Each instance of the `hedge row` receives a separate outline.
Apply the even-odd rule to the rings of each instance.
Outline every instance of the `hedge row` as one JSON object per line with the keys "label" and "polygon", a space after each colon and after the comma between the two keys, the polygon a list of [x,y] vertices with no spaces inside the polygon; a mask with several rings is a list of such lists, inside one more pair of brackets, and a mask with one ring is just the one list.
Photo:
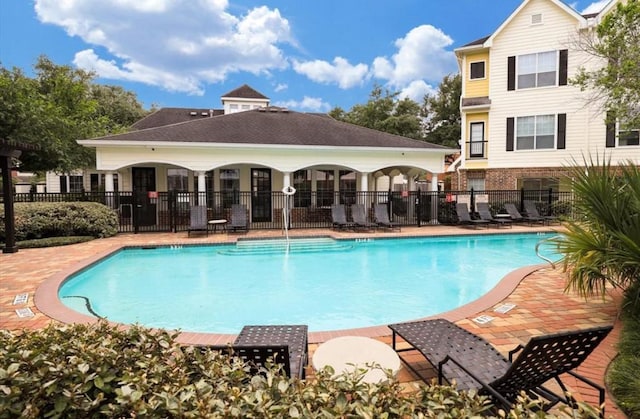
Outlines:
{"label": "hedge row", "polygon": [[[474,393],[458,391],[453,387],[430,385],[408,395],[396,381],[377,385],[362,383],[359,379],[363,373],[344,374],[338,379],[331,379],[332,372],[329,368],[318,372],[313,379],[304,380],[283,376],[277,366],[269,365],[259,375],[251,376],[249,366],[240,361],[207,349],[177,345],[176,334],[160,331],[152,331],[136,326],[126,330],[115,328],[102,321],[93,325],[50,326],[42,330],[17,333],[0,331],[0,418],[20,417],[85,418],[97,417],[228,418],[409,418],[435,417],[452,418],[487,416],[491,406],[487,399]],[[509,417],[545,417],[541,412],[535,412],[536,402],[524,402],[508,413]],[[594,412],[580,410],[579,414],[570,411],[571,417],[596,417]]]}
{"label": "hedge row", "polygon": [[[52,203],[37,202],[33,203],[16,203],[14,207],[15,217],[16,241],[64,236],[80,236],[107,237],[115,235],[118,229],[118,220],[116,212],[99,203],[89,202],[62,202]],[[0,241],[5,241],[4,207],[0,207]]]}

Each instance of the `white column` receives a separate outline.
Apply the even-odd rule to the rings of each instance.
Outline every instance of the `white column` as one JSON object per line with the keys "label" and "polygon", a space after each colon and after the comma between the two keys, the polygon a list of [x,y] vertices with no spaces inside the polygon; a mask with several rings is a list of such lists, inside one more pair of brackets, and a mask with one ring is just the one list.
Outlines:
{"label": "white column", "polygon": [[283,188],[285,188],[289,186],[291,186],[291,172],[283,172]]}
{"label": "white column", "polygon": [[408,190],[410,191],[414,191],[416,190],[415,183],[415,178],[411,176],[407,176],[408,178]]}
{"label": "white column", "polygon": [[312,194],[311,197],[312,201],[311,203],[312,207],[317,207],[317,170],[313,169],[311,171],[311,190]]}
{"label": "white column", "polygon": [[439,224],[438,219],[438,204],[439,200],[437,192],[438,190],[438,173],[432,173],[431,184],[432,199],[431,204],[431,217],[430,224]]}
{"label": "white column", "polygon": [[104,188],[106,195],[106,203],[109,208],[114,208],[115,204],[114,189],[114,176],[113,172],[106,172],[104,182]]}
{"label": "white column", "polygon": [[[218,212],[222,213],[222,200],[220,192],[220,169],[213,169],[213,178],[212,180],[213,184],[211,185],[212,191],[217,192],[213,194],[214,198],[214,212]],[[225,217],[220,217],[223,218]]]}
{"label": "white column", "polygon": [[367,201],[367,196],[366,192],[368,192],[368,174],[367,172],[364,172],[360,173],[360,192],[362,192],[362,194],[360,194],[360,198],[359,203],[364,204],[366,205]]}
{"label": "white column", "polygon": [[197,171],[196,174],[198,178],[198,205],[206,206],[207,205],[206,198],[206,175],[204,171]]}

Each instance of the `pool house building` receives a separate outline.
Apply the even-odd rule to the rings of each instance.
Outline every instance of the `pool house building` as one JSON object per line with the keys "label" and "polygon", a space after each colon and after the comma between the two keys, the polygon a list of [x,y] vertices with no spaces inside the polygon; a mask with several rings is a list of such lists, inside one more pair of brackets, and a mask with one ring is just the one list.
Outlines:
{"label": "pool house building", "polygon": [[[395,215],[416,218],[413,206],[407,204],[410,194],[417,191],[437,191],[439,175],[445,173],[444,158],[457,150],[338,121],[325,114],[303,113],[269,105],[269,99],[246,84],[222,96],[223,110],[176,108],[161,109],[134,124],[131,132],[79,141],[83,146],[96,149],[96,171],[89,175],[92,185],[84,185],[88,179],[81,179],[84,188],[104,192],[106,203],[119,211],[121,227],[129,225],[134,230],[179,230],[187,227],[189,208],[195,205],[207,206],[209,219],[228,218],[232,204],[245,204],[252,228],[277,228],[282,225],[282,208],[290,208],[290,227],[331,226],[330,205],[361,203],[370,208],[376,202],[396,203]],[[423,222],[437,221],[437,211],[426,211]],[[288,198],[282,191],[290,186],[296,192]],[[417,183],[428,178],[428,183]]]}

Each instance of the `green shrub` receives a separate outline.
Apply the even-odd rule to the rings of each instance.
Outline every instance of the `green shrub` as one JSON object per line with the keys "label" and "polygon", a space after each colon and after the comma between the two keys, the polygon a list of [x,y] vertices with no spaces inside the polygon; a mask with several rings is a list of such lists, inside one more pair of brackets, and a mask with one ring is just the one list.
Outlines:
{"label": "green shrub", "polygon": [[626,292],[624,310],[622,318],[623,322],[618,349],[619,353],[612,363],[608,371],[607,379],[611,392],[622,410],[630,417],[636,418],[640,416],[640,376],[638,372],[640,368],[640,306],[633,303],[638,299],[637,294],[640,289],[640,285],[636,284]]}
{"label": "green shrub", "polygon": [[[92,417],[169,417],[280,418],[284,417],[321,418],[412,418],[429,417],[458,418],[486,415],[490,406],[485,398],[471,392],[463,392],[447,386],[428,385],[411,394],[403,393],[399,383],[369,384],[361,383],[362,370],[333,379],[330,368],[318,372],[316,378],[307,380],[290,379],[283,375],[278,367],[268,364],[261,375],[251,376],[249,366],[240,361],[207,349],[178,345],[175,340],[177,335],[162,331],[153,331],[136,326],[126,330],[115,328],[102,321],[92,326],[82,325],[50,326],[42,330],[17,333],[0,331],[0,418],[21,417],[83,418]],[[523,399],[509,417],[544,417],[534,410],[538,404]]]}
{"label": "green shrub", "polygon": [[[117,234],[118,220],[116,212],[99,203],[87,202],[61,202],[51,203],[36,202],[32,203],[15,203],[16,241],[63,236],[79,236],[108,237]],[[5,241],[4,220],[4,209],[0,207],[0,240]]]}
{"label": "green shrub", "polygon": [[92,236],[67,236],[65,237],[54,237],[39,239],[34,239],[21,241],[17,242],[17,246],[21,249],[32,248],[39,248],[68,245],[90,241],[96,238]]}

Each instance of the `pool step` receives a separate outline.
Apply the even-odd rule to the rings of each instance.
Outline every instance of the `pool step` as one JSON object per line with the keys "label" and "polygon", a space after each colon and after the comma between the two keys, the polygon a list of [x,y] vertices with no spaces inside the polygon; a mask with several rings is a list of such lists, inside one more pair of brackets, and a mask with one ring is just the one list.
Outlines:
{"label": "pool step", "polygon": [[344,251],[352,248],[351,244],[342,243],[331,238],[325,237],[316,237],[312,238],[300,238],[290,239],[288,243],[286,239],[238,240],[235,248],[226,249],[218,253],[230,255],[249,254],[281,254],[286,252],[293,253],[301,253],[335,251]]}

